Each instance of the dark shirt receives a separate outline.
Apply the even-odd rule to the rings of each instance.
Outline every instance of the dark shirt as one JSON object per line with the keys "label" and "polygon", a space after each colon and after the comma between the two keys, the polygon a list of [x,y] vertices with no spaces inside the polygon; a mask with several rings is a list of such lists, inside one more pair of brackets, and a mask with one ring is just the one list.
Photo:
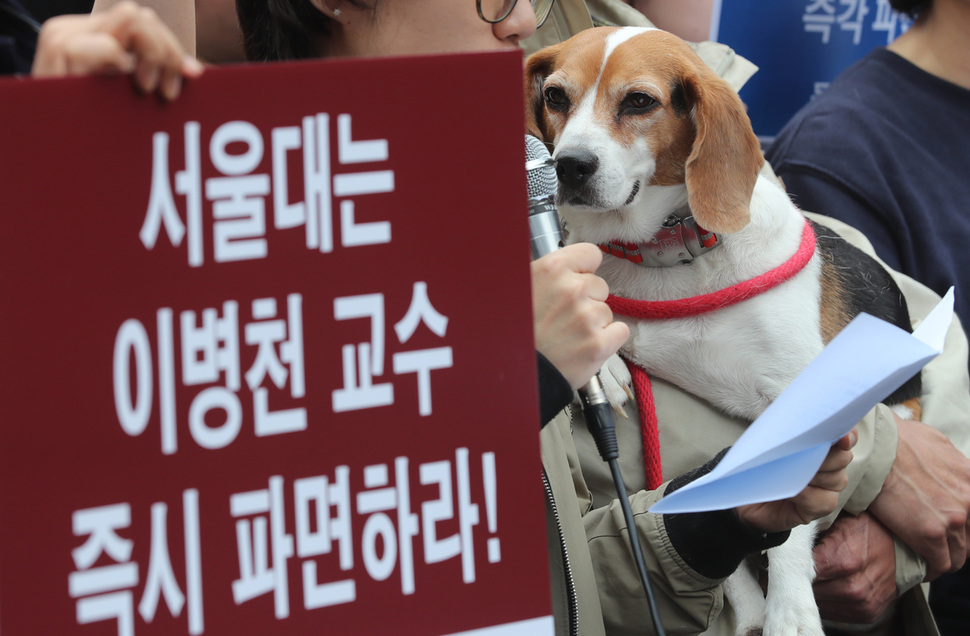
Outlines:
{"label": "dark shirt", "polygon": [[38,31],[38,25],[23,7],[15,0],[0,0],[0,75],[11,74],[29,74],[36,47]]}
{"label": "dark shirt", "polygon": [[921,282],[941,295],[955,285],[956,311],[965,327],[970,326],[970,157],[970,91],[933,76],[884,48],[877,48],[841,74],[824,92],[807,105],[787,124],[765,154],[800,208],[840,219],[861,230],[872,243],[878,256],[893,268]]}

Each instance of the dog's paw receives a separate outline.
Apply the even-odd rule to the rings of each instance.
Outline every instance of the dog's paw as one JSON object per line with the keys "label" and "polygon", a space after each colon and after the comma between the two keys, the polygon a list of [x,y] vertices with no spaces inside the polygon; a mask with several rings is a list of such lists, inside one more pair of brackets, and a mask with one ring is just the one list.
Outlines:
{"label": "dog's paw", "polygon": [[779,581],[770,581],[766,602],[763,636],[825,636],[818,608],[814,598],[811,586],[811,577],[798,578],[782,589],[772,586]]}
{"label": "dog's paw", "polygon": [[609,357],[600,370],[600,379],[607,398],[614,411],[625,416],[623,408],[629,399],[633,399],[634,395],[632,391],[632,380],[629,370],[624,362],[616,353]]}
{"label": "dog's paw", "polygon": [[772,611],[770,601],[763,630],[763,636],[825,636],[818,610],[814,603],[808,604],[801,607],[790,607],[783,611]]}
{"label": "dog's paw", "polygon": [[765,623],[766,601],[751,559],[748,559],[740,564],[739,568],[724,581],[723,588],[725,598],[733,608],[735,617],[735,636],[763,636],[763,627]]}

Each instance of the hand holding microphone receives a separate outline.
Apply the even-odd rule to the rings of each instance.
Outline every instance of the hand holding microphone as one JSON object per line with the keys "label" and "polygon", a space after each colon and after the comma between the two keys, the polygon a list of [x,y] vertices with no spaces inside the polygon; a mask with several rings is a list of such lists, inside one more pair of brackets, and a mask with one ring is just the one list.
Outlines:
{"label": "hand holding microphone", "polygon": [[612,312],[606,304],[608,285],[594,273],[601,262],[602,254],[596,246],[584,243],[565,247],[531,263],[535,337],[536,347],[562,374],[574,390],[583,387],[603,364],[629,337],[629,329],[625,324],[612,321]]}

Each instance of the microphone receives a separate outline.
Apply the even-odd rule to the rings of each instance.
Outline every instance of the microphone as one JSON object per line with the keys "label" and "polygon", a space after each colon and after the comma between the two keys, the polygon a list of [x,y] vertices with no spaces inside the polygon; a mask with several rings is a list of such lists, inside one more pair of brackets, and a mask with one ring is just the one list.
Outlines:
{"label": "microphone", "polygon": [[560,248],[564,245],[559,217],[555,202],[558,181],[553,159],[543,143],[534,136],[526,135],[526,169],[528,186],[529,222],[532,258],[536,259]]}
{"label": "microphone", "polygon": [[[542,141],[531,135],[525,135],[529,212],[529,223],[532,259],[537,259],[564,246],[559,216],[555,204],[558,181],[554,161]],[[597,372],[583,387],[578,390],[588,425],[603,459],[607,461],[618,458],[618,453],[611,408]]]}

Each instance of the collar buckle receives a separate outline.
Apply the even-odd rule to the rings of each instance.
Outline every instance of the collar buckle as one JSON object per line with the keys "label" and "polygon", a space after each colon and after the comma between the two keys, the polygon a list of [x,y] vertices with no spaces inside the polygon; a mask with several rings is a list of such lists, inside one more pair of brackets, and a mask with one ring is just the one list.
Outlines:
{"label": "collar buckle", "polygon": [[666,218],[657,234],[650,241],[643,243],[623,243],[611,242],[601,247],[603,251],[646,267],[666,267],[691,264],[695,258],[709,251],[721,243],[717,235],[702,228],[691,215],[683,217],[672,214]]}

